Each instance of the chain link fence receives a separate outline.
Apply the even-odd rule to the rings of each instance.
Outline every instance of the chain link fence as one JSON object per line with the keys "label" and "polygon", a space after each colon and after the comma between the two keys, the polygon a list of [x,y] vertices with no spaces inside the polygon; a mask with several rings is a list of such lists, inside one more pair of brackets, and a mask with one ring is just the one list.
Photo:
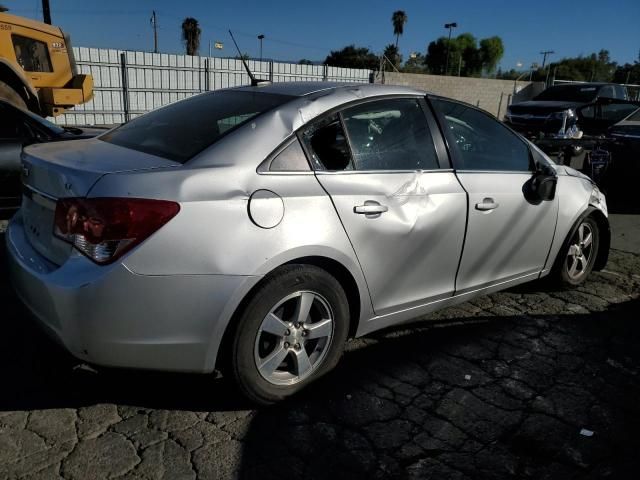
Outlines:
{"label": "chain link fence", "polygon": [[[162,106],[202,92],[250,84],[250,80],[240,60],[214,57],[205,57],[80,47],[74,47],[74,53],[79,73],[92,75],[94,82],[94,98],[85,104],[76,106],[54,120],[57,124],[72,125],[107,125],[118,124]],[[300,81],[326,81],[368,83],[372,72],[366,69],[354,69],[331,67],[324,65],[307,65],[269,61],[248,60],[248,64],[255,76],[277,82]]]}

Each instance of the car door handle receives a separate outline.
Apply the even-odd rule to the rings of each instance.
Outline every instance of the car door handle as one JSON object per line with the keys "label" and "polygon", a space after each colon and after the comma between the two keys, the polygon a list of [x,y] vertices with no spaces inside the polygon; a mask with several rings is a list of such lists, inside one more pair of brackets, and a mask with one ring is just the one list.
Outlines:
{"label": "car door handle", "polygon": [[495,202],[492,198],[484,198],[482,202],[477,203],[475,206],[476,209],[482,211],[487,211],[495,209],[499,207],[499,204]]}
{"label": "car door handle", "polygon": [[358,214],[373,215],[380,214],[388,211],[388,207],[380,204],[367,201],[364,205],[354,206],[354,213]]}

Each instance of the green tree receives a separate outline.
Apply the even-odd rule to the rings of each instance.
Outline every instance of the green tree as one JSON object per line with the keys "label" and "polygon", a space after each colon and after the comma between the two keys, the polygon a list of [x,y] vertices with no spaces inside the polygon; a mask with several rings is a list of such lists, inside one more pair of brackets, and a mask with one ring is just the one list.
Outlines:
{"label": "green tree", "polygon": [[367,48],[363,47],[357,47],[353,44],[347,46],[340,50],[332,51],[330,53],[325,59],[324,63],[331,66],[351,68],[362,68],[366,69],[377,70],[379,66],[379,60],[377,56]]}
{"label": "green tree", "polygon": [[433,74],[443,74],[445,66],[448,40],[447,37],[441,37],[436,40],[430,42],[427,48],[427,52],[425,58],[425,63],[429,72]]}
{"label": "green tree", "polygon": [[404,25],[408,22],[408,17],[404,11],[400,10],[394,12],[391,19],[393,26],[394,34],[396,37],[395,47],[398,48],[399,36],[403,35],[404,29]]}
{"label": "green tree", "polygon": [[[441,37],[429,43],[425,60],[428,71],[435,74],[450,74],[457,75],[459,70],[461,76],[481,76],[483,69],[490,73],[494,71],[504,52],[504,47],[501,38],[496,36],[480,40],[479,48],[476,38],[471,33],[463,33],[451,39],[450,44],[447,37]],[[449,72],[444,72],[448,47],[449,51],[450,67]]]}
{"label": "green tree", "polygon": [[504,55],[504,46],[501,38],[497,36],[481,39],[479,51],[482,64],[487,73],[493,73],[495,70],[498,63]]}
{"label": "green tree", "polygon": [[197,55],[200,45],[200,40],[201,30],[198,21],[192,17],[186,17],[182,23],[182,39],[185,45],[187,55]]}
{"label": "green tree", "polygon": [[426,73],[425,56],[420,53],[416,53],[407,60],[401,70],[402,72],[409,73]]}
{"label": "green tree", "polygon": [[397,47],[393,44],[388,44],[385,48],[384,55],[388,60],[392,62],[395,67],[398,68],[402,62],[402,57]]}

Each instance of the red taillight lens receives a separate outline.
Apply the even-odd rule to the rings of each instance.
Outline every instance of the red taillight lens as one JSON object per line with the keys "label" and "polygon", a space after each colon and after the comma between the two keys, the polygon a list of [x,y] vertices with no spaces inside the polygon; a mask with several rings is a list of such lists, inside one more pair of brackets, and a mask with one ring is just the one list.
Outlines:
{"label": "red taillight lens", "polygon": [[129,198],[65,198],[57,201],[55,214],[54,235],[72,244],[81,252],[95,262],[101,264],[111,263],[155,232],[177,214],[180,209],[179,204],[171,201]]}

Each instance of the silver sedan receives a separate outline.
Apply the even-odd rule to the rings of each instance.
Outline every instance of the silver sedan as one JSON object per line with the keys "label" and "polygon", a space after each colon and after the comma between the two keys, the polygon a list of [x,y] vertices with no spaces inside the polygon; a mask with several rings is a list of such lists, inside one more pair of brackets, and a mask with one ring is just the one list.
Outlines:
{"label": "silver sedan", "polygon": [[208,92],[151,112],[94,139],[31,146],[23,153],[22,178],[25,187],[21,211],[12,219],[6,237],[14,289],[44,328],[78,359],[98,365],[206,373],[218,368],[235,379],[242,392],[256,402],[270,403],[291,395],[336,366],[347,339],[415,319],[429,312],[548,275],[563,286],[576,286],[607,262],[610,238],[605,198],[588,178],[553,161],[482,109],[404,87],[323,83],[286,83]]}

